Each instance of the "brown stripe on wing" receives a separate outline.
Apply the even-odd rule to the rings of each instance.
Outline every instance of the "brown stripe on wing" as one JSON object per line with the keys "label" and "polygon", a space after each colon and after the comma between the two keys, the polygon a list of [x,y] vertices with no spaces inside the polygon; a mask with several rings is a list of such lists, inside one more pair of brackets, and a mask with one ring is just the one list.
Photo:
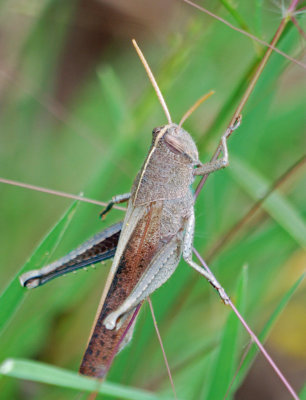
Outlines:
{"label": "brown stripe on wing", "polygon": [[80,373],[86,375],[98,377],[104,377],[109,367],[114,356],[114,349],[116,349],[127,326],[131,318],[129,317],[118,330],[107,330],[103,324],[105,317],[110,313],[116,310],[126,299],[135,287],[137,283],[161,245],[160,242],[160,224],[162,208],[162,202],[153,202],[148,205],[147,212],[138,222],[129,240],[120,260],[117,270],[107,295],[100,314],[98,318],[80,367]]}

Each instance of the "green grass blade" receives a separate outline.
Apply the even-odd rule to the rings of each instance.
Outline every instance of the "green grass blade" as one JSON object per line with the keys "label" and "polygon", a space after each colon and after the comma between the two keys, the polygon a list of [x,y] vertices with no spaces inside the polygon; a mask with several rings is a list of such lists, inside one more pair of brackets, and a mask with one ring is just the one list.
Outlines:
{"label": "green grass blade", "polygon": [[[262,344],[264,343],[268,335],[277,319],[286,306],[293,295],[304,278],[304,273],[293,285],[285,294],[274,311],[258,337]],[[253,345],[245,359],[243,364],[240,370],[237,375],[235,382],[234,387],[237,388],[245,377],[257,354],[259,350],[256,345]]]}
{"label": "green grass blade", "polygon": [[27,292],[27,290],[20,285],[18,277],[23,273],[29,270],[39,268],[47,263],[48,259],[59,243],[75,213],[77,202],[74,202],[64,215],[61,218],[54,227],[46,236],[39,245],[22,268],[18,271],[10,282],[3,291],[0,297],[0,333],[1,333],[12,317]]}
{"label": "green grass blade", "polygon": [[128,110],[127,105],[126,97],[124,95],[122,85],[112,68],[107,67],[97,73],[101,84],[104,95],[107,100],[107,113],[115,130],[118,132],[124,128],[128,129],[127,125],[130,119]]}
{"label": "green grass blade", "polygon": [[[306,248],[306,226],[302,218],[290,202],[283,196],[279,192],[275,191],[265,200],[262,206],[279,225],[283,227],[287,232],[301,247]],[[235,158],[231,158],[231,167],[229,170],[233,177],[237,182],[253,199],[258,200],[269,190],[270,185],[262,175],[257,171],[244,161]]]}
{"label": "green grass blade", "polygon": [[[209,400],[209,399],[222,400],[226,393],[235,369],[237,358],[237,354],[239,350],[239,333],[242,328],[238,319],[232,311],[228,317],[223,333],[219,349],[215,361],[215,365],[212,369],[214,371],[210,380],[209,381],[209,386],[204,399]],[[241,274],[238,284],[236,299],[238,309],[242,310],[245,304],[246,297],[247,273],[247,268],[244,267]]]}
{"label": "green grass blade", "polygon": [[263,0],[256,0],[255,5],[256,8],[255,13],[255,23],[256,35],[260,37],[262,36],[262,16]]}
{"label": "green grass blade", "polygon": [[0,374],[21,379],[44,383],[72,389],[90,392],[98,391],[99,393],[113,397],[128,400],[155,400],[164,398],[136,388],[131,388],[121,385],[108,382],[104,382],[100,386],[100,382],[94,379],[82,376],[76,373],[42,363],[19,359],[6,359],[0,366]]}
{"label": "green grass blade", "polygon": [[306,383],[300,392],[299,395],[300,400],[306,400]]}
{"label": "green grass blade", "polygon": [[228,0],[219,0],[223,5],[229,12],[241,28],[249,32],[250,32],[250,30],[246,22],[242,16],[237,10],[236,5],[233,5],[233,2]]}

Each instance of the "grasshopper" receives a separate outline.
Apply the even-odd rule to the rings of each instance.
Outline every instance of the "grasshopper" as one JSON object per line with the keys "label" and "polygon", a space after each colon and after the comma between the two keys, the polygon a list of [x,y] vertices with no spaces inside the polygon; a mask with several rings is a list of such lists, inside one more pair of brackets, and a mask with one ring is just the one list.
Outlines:
{"label": "grasshopper", "polygon": [[113,197],[111,201],[102,213],[103,217],[115,204],[129,202],[124,220],[103,231],[64,257],[41,269],[27,272],[20,277],[21,285],[28,288],[37,287],[56,277],[89,265],[114,257],[111,269],[107,280],[87,347],[80,368],[81,374],[102,378],[106,375],[115,354],[130,341],[135,324],[134,313],[144,300],[170,278],[177,267],[181,257],[193,268],[205,277],[218,292],[225,305],[230,301],[214,275],[197,264],[192,258],[192,250],[195,225],[194,198],[191,186],[196,176],[209,174],[228,165],[227,138],[239,123],[229,128],[222,137],[219,149],[222,154],[217,160],[202,164],[199,159],[197,147],[190,134],[182,128],[182,124],[194,107],[186,113],[179,124],[172,123],[169,112],[153,75],[137,44],[133,42],[167,116],[168,124],[153,129],[151,147],[129,193]]}

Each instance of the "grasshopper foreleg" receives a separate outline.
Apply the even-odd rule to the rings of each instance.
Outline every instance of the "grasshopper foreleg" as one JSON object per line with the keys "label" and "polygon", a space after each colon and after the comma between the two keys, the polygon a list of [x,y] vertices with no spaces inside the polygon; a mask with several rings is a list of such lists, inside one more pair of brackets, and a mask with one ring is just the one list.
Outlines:
{"label": "grasshopper foreleg", "polygon": [[117,195],[113,197],[112,197],[111,201],[107,204],[105,208],[100,214],[100,218],[103,219],[106,215],[109,211],[110,212],[114,205],[117,204],[123,203],[129,200],[131,196],[131,193],[125,193],[123,194]]}
{"label": "grasshopper foreleg", "polygon": [[229,298],[226,294],[223,288],[212,273],[200,266],[192,260],[192,255],[193,239],[194,235],[195,219],[193,212],[188,219],[186,223],[185,230],[185,234],[183,244],[183,257],[186,262],[193,268],[207,279],[212,286],[218,291],[221,298],[225,304],[229,304]]}
{"label": "grasshopper foreleg", "polygon": [[193,174],[196,175],[205,175],[226,167],[229,165],[229,161],[227,144],[227,140],[233,131],[239,127],[241,120],[241,116],[240,116],[233,125],[228,128],[221,138],[221,142],[219,147],[218,149],[218,153],[219,151],[224,155],[220,158],[216,160],[203,164],[199,167],[194,170]]}
{"label": "grasshopper foreleg", "polygon": [[199,167],[194,170],[194,175],[205,175],[226,167],[229,165],[228,153],[227,142],[228,131],[226,131],[226,133],[222,136],[221,140],[220,149],[223,155],[222,158],[203,164]]}

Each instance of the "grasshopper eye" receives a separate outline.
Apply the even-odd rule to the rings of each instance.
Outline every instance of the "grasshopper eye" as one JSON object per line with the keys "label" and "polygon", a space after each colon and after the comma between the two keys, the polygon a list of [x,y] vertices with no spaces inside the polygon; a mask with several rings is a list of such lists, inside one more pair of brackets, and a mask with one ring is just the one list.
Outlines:
{"label": "grasshopper eye", "polygon": [[175,154],[185,154],[185,152],[182,146],[182,145],[178,140],[178,139],[174,137],[169,135],[165,135],[164,139],[165,143],[169,149],[171,151]]}
{"label": "grasshopper eye", "polygon": [[153,137],[155,137],[161,130],[161,128],[157,127],[158,128],[154,128],[152,132]]}

